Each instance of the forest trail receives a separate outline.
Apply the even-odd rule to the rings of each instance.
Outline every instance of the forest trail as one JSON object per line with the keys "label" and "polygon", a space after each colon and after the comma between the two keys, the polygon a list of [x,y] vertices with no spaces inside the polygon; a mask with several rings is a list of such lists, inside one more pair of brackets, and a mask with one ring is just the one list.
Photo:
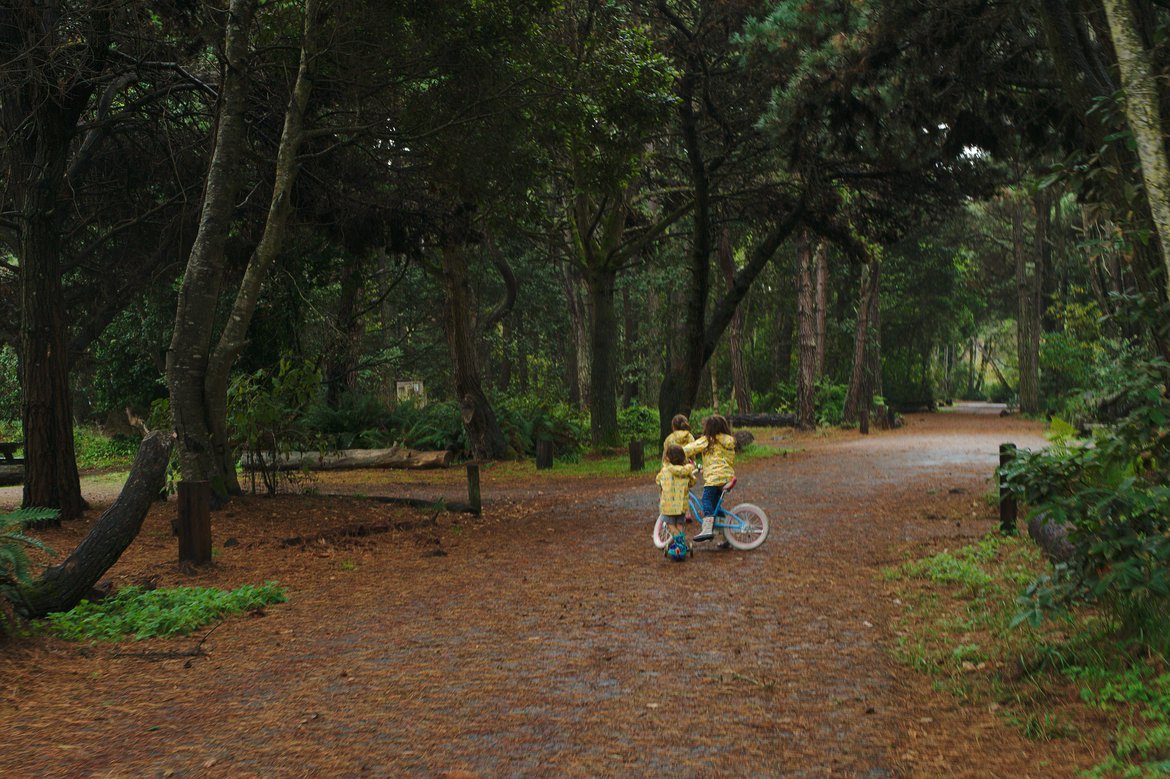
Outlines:
{"label": "forest trail", "polygon": [[[701,548],[685,564],[667,562],[649,543],[657,493],[650,479],[560,481],[545,495],[513,503],[513,490],[487,493],[484,519],[443,521],[435,537],[407,542],[394,534],[355,550],[300,555],[282,570],[256,574],[255,557],[274,554],[243,536],[241,558],[222,557],[206,583],[232,584],[258,575],[287,582],[291,601],[268,609],[266,619],[233,619],[206,638],[207,657],[150,659],[125,655],[141,646],[82,648],[62,642],[22,642],[0,660],[0,677],[13,684],[0,700],[0,775],[235,777],[759,776],[764,777],[1069,776],[1065,761],[1084,763],[1087,745],[1028,742],[992,711],[966,708],[891,657],[898,607],[879,573],[913,544],[962,544],[997,527],[997,514],[985,499],[1001,442],[1042,446],[1040,425],[965,409],[914,417],[899,431],[791,438],[797,453],[744,464],[734,501],[761,504],[773,522],[766,545],[748,553]],[[119,564],[137,573],[165,570],[144,552]],[[191,646],[189,641],[147,644],[151,650]],[[274,525],[251,519],[257,539]],[[419,553],[437,542],[447,554]],[[159,547],[174,542],[143,531]]]}

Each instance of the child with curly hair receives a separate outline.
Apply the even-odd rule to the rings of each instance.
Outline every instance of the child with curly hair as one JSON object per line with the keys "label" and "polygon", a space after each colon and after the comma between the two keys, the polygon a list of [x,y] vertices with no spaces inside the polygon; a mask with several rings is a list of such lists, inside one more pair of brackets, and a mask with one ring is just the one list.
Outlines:
{"label": "child with curly hair", "polygon": [[[702,426],[702,436],[683,449],[687,458],[703,454],[703,474],[704,484],[702,496],[703,515],[701,531],[692,539],[696,542],[708,541],[714,538],[714,513],[723,487],[734,478],[734,462],[736,450],[736,441],[732,433],[730,424],[725,417],[717,414],[706,418]],[[727,542],[721,538],[718,546],[723,547]]]}

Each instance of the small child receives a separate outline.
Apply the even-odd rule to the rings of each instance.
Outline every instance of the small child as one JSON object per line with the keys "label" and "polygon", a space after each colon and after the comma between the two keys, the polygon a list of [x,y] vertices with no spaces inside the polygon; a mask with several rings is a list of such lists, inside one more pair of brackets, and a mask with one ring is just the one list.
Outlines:
{"label": "small child", "polygon": [[[711,540],[714,536],[714,513],[723,487],[734,478],[734,465],[736,443],[728,420],[720,415],[712,415],[704,420],[702,428],[703,435],[684,449],[685,457],[703,454],[704,463],[703,468],[704,487],[702,497],[703,515],[701,531],[692,539],[696,542]],[[722,537],[718,546],[725,547],[726,541]]]}
{"label": "small child", "polygon": [[696,482],[695,465],[687,462],[684,449],[675,443],[666,447],[666,461],[657,475],[656,481],[660,488],[660,512],[663,516],[665,525],[672,538],[666,551],[666,555],[678,560],[684,559],[689,550],[683,530],[684,517],[688,504],[688,490]]}
{"label": "small child", "polygon": [[664,439],[662,461],[663,465],[668,464],[667,450],[672,445],[677,445],[681,447],[685,447],[693,443],[695,439],[690,431],[689,421],[686,415],[678,414],[671,419],[672,432]]}

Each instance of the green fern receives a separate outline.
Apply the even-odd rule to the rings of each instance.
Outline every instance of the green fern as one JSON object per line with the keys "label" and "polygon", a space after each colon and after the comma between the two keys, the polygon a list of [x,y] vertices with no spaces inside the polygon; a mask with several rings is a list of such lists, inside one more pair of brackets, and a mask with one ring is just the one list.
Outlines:
{"label": "green fern", "polygon": [[56,509],[28,508],[0,514],[0,583],[13,584],[30,582],[26,546],[50,554],[55,554],[48,546],[38,539],[26,535],[22,532],[26,525],[33,522],[55,519],[59,513]]}

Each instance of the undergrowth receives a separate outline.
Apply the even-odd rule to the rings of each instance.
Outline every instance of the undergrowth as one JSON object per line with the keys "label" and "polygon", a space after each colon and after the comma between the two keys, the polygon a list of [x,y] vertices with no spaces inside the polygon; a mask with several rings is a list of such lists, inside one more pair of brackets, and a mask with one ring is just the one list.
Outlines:
{"label": "undergrowth", "polygon": [[[1112,622],[1105,613],[1082,611],[1036,625],[1017,619],[1021,608],[1027,605],[1020,592],[1048,567],[1031,541],[991,535],[973,544],[911,560],[882,573],[894,586],[903,611],[898,624],[895,654],[900,661],[933,677],[935,689],[945,691],[972,705],[993,705],[1009,725],[1031,740],[1078,739],[1108,740],[1113,750],[1102,762],[1078,775],[1095,779],[1110,777],[1158,777],[1170,774],[1170,667],[1160,654],[1136,652],[1115,640]],[[1109,732],[1099,732],[1102,717],[1107,718]]]}
{"label": "undergrowth", "polygon": [[188,634],[212,622],[228,616],[286,600],[283,589],[274,581],[257,586],[248,585],[229,591],[212,588],[180,587],[149,590],[134,586],[119,590],[115,595],[98,602],[83,601],[70,611],[51,614],[45,620],[49,632],[66,639],[76,641],[97,640],[116,641],[131,637],[136,640]]}

